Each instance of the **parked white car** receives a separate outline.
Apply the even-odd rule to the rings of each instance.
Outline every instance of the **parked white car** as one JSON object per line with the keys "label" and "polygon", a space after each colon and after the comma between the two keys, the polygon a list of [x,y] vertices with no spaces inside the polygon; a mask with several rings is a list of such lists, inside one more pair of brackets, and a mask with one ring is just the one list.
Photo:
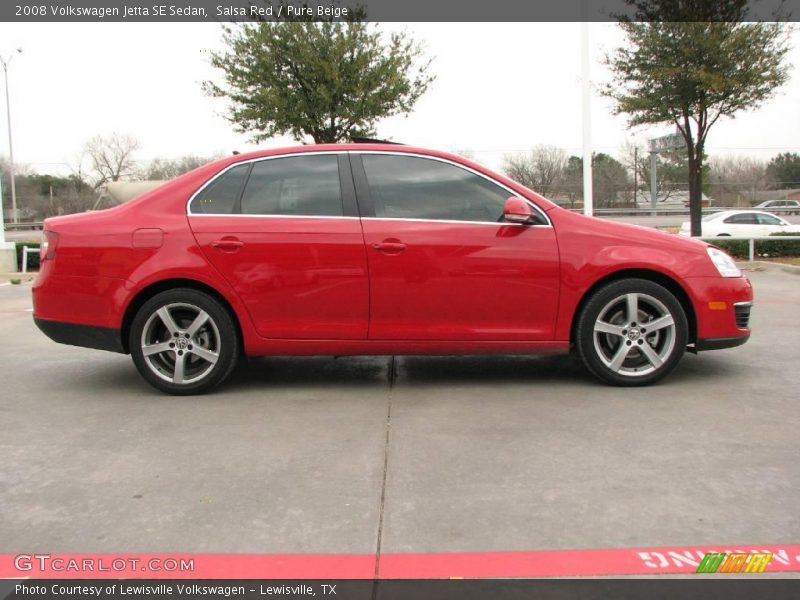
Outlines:
{"label": "parked white car", "polygon": [[[781,217],[763,211],[747,210],[730,210],[709,214],[702,219],[702,236],[707,237],[725,236],[736,237],[750,237],[767,236],[777,233],[800,233],[800,225],[793,225]],[[685,222],[681,224],[680,235],[690,236],[690,222]]]}
{"label": "parked white car", "polygon": [[800,214],[800,201],[796,200],[767,200],[755,206],[754,208],[778,214]]}

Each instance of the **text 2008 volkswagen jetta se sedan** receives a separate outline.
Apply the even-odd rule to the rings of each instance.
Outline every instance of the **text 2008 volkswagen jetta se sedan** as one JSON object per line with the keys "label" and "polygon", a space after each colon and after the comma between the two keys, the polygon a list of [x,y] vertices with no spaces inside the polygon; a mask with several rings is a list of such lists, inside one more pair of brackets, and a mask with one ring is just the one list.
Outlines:
{"label": "text 2008 volkswagen jetta se sedan", "polygon": [[131,354],[139,373],[156,388],[172,394],[202,393],[226,379],[240,355],[329,355],[533,353],[577,351],[588,369],[603,381],[624,386],[654,383],[672,370],[687,348],[697,351],[737,346],[747,341],[752,289],[729,256],[708,244],[643,228],[588,218],[560,208],[528,189],[459,156],[387,143],[307,146],[233,156],[194,170],[117,208],[45,220],[41,270],[33,289],[35,321],[42,331],[58,342]]}

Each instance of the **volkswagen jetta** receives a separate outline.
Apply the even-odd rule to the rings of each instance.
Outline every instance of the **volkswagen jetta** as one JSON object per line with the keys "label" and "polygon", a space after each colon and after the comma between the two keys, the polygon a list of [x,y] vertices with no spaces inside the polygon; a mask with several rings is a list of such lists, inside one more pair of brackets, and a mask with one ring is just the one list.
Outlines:
{"label": "volkswagen jetta", "polygon": [[730,256],[708,244],[639,227],[599,220],[567,211],[521,185],[462,157],[389,143],[305,146],[237,155],[206,165],[120,206],[101,211],[52,218],[45,220],[39,275],[33,288],[34,318],[41,331],[57,342],[130,354],[141,375],[156,388],[172,394],[202,393],[225,380],[241,355],[371,355],[577,352],[590,372],[606,382],[619,385],[645,385],[661,379],[674,368],[685,352],[734,347],[748,340],[752,289]]}

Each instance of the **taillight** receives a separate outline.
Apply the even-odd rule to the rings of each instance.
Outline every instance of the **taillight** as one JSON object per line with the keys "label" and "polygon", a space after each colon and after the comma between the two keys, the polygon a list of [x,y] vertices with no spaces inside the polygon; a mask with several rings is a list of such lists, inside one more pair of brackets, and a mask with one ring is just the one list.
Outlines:
{"label": "taillight", "polygon": [[55,255],[59,238],[58,233],[51,231],[44,231],[44,233],[40,247],[40,261],[48,259],[53,259]]}

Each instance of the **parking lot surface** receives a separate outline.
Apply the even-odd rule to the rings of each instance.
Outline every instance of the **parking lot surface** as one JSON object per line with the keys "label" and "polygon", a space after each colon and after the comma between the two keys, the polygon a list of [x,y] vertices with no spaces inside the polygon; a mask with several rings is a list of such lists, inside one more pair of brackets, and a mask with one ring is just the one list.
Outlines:
{"label": "parking lot surface", "polygon": [[217,392],[196,398],[159,395],[140,379],[129,357],[54,344],[36,329],[31,317],[30,286],[0,286],[0,457],[0,553],[25,552],[423,553],[724,544],[800,544],[797,492],[800,487],[800,406],[797,382],[800,347],[800,277],[775,270],[750,272],[756,295],[751,342],[740,348],[686,356],[673,374],[656,387],[624,389],[599,384],[571,357],[465,357],[257,358],[242,366]]}

